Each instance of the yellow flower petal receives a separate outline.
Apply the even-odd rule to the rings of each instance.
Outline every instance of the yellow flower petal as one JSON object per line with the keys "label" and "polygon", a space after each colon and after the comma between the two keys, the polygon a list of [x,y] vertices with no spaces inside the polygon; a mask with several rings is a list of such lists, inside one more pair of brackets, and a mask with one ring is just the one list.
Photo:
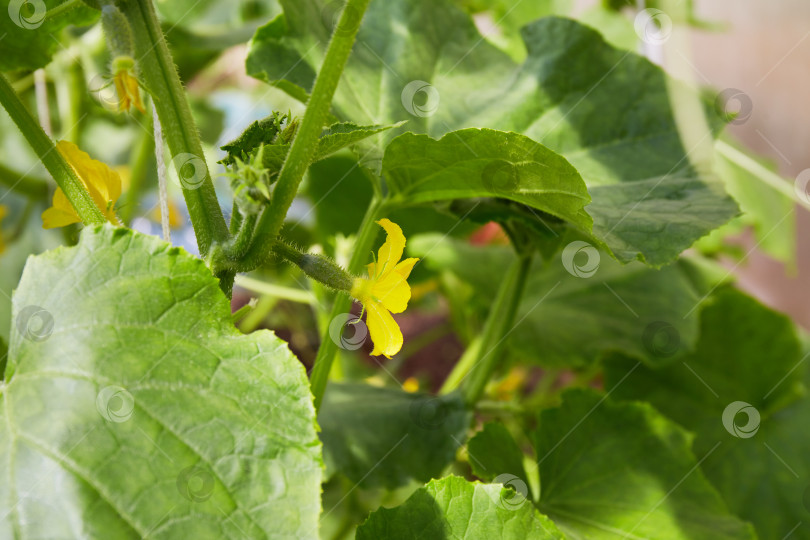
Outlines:
{"label": "yellow flower petal", "polygon": [[[121,180],[119,175],[104,163],[93,159],[74,144],[68,141],[59,141],[55,146],[69,164],[87,190],[96,205],[109,221],[117,223],[114,206],[121,194]],[[81,221],[61,188],[56,189],[53,199],[53,206],[45,211],[42,215],[44,228],[60,227]]]}
{"label": "yellow flower petal", "polygon": [[406,241],[405,237],[400,227],[386,218],[375,222],[385,229],[387,236],[386,240],[379,250],[376,269],[379,274],[392,271],[400,260],[403,253]]}
{"label": "yellow flower petal", "polygon": [[145,113],[145,109],[140,96],[138,81],[128,70],[122,69],[115,73],[113,78],[117,94],[119,98],[119,112],[129,111],[133,104],[140,112]]}
{"label": "yellow flower petal", "polygon": [[[179,228],[184,223],[182,214],[180,208],[175,200],[170,198],[168,201],[169,226],[173,229]],[[149,218],[157,223],[161,223],[162,219],[160,207],[156,206],[149,214]]]}
{"label": "yellow flower petal", "polygon": [[73,223],[77,223],[81,221],[78,215],[61,189],[58,187],[53,196],[53,205],[42,213],[43,228],[48,229],[62,227]]}
{"label": "yellow flower petal", "polygon": [[389,358],[399,352],[403,344],[403,337],[400,328],[387,309],[380,304],[375,302],[370,302],[364,305],[367,312],[366,323],[368,327],[370,335],[374,345],[371,355],[383,355]]}
{"label": "yellow flower petal", "polygon": [[145,108],[142,102],[139,89],[139,85],[137,79],[127,73],[126,83],[129,94],[134,105],[141,113],[145,113]]}
{"label": "yellow flower petal", "polygon": [[406,242],[401,227],[387,219],[382,219],[376,222],[387,232],[387,238],[379,250],[377,261],[367,264],[368,279],[356,278],[349,293],[355,298],[362,302],[367,312],[367,324],[374,346],[372,355],[382,354],[389,358],[401,349],[403,342],[403,336],[391,313],[401,313],[406,309],[411,296],[411,287],[406,281],[419,258],[410,258],[400,262]]}
{"label": "yellow flower petal", "polygon": [[383,275],[382,277],[375,281],[372,287],[372,296],[387,309],[393,313],[402,313],[406,308],[411,296],[411,289],[405,278],[397,272],[391,272]]}
{"label": "yellow flower petal", "polygon": [[419,380],[414,377],[408,377],[402,384],[402,389],[406,392],[411,393],[416,393],[419,389]]}
{"label": "yellow flower petal", "polygon": [[418,258],[410,258],[403,260],[395,266],[395,271],[401,275],[404,279],[408,278],[414,266],[419,260]]}

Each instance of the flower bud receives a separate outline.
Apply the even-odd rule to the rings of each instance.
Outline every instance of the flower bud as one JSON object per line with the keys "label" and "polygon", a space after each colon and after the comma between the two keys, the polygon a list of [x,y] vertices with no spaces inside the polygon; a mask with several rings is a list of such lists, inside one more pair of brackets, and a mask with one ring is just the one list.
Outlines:
{"label": "flower bud", "polygon": [[134,55],[134,41],[132,32],[129,23],[124,15],[116,6],[108,4],[103,6],[101,10],[102,11],[101,20],[108,47],[113,58],[122,57],[127,57],[132,58]]}

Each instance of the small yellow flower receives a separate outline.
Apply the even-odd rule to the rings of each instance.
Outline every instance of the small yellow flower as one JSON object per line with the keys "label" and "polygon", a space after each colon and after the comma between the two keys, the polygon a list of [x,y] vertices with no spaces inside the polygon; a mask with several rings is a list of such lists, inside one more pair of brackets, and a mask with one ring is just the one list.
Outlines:
{"label": "small yellow flower", "polygon": [[[4,219],[8,212],[8,207],[4,205],[0,205],[0,223]],[[5,243],[3,238],[2,229],[0,229],[0,255],[5,251],[6,247]]]}
{"label": "small yellow flower", "polygon": [[[68,141],[59,141],[56,146],[58,150],[67,161],[91,196],[96,205],[111,223],[119,224],[114,211],[114,206],[121,194],[121,181],[120,176],[104,163],[93,159],[74,144]],[[43,226],[46,229],[61,227],[82,221],[61,188],[57,188],[54,194],[52,206],[42,213]]]}
{"label": "small yellow flower", "polygon": [[[178,204],[175,200],[170,198],[168,201],[169,227],[172,229],[180,228],[184,223],[184,221],[180,206]],[[156,206],[149,214],[148,218],[157,223],[161,223],[162,219],[160,207]]]}
{"label": "small yellow flower", "polygon": [[418,258],[410,258],[400,261],[406,244],[406,240],[399,226],[385,218],[376,222],[385,229],[388,237],[379,250],[377,260],[367,265],[369,278],[356,278],[352,286],[351,295],[362,303],[367,313],[366,321],[374,347],[372,355],[383,355],[390,358],[401,349],[403,342],[401,330],[391,314],[404,312],[411,297],[411,289],[407,279]]}
{"label": "small yellow flower", "polygon": [[405,392],[412,393],[418,392],[419,388],[419,381],[414,377],[408,377],[402,384],[402,388]]}
{"label": "small yellow flower", "polygon": [[116,58],[113,63],[113,79],[119,100],[119,112],[129,111],[133,104],[141,113],[145,113],[145,109],[140,96],[138,79],[134,76],[134,60],[130,57],[122,56]]}

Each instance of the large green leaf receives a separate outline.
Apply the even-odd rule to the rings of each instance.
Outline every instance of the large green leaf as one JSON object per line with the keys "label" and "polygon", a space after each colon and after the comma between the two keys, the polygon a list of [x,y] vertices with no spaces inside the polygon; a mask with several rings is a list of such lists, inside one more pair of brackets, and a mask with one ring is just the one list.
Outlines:
{"label": "large green leaf", "polygon": [[440,475],[442,471],[454,458],[457,449],[464,442],[470,417],[458,395],[436,397],[423,394],[412,394],[397,390],[361,384],[332,384],[326,393],[319,419],[326,463],[330,471],[340,471],[351,480],[364,486],[380,486],[395,488],[413,479],[423,482]]}
{"label": "large green leaf", "polygon": [[478,540],[502,539],[507,540],[562,540],[564,537],[551,521],[540,513],[520,494],[498,484],[486,484],[472,483],[455,476],[449,476],[429,483],[417,491],[402,505],[391,509],[382,508],[372,513],[365,523],[358,528],[356,539],[361,540],[396,539],[409,540],[431,539]]}
{"label": "large green leaf", "polygon": [[[221,147],[229,155],[219,162],[226,164],[234,164],[234,158],[252,154],[261,145],[265,145],[265,151],[268,155],[264,159],[266,167],[279,168],[289,150],[290,145],[279,141],[283,130],[281,124],[283,117],[276,112],[274,115],[250,124],[238,138]],[[359,126],[350,122],[342,122],[331,125],[322,131],[313,160],[315,162],[322,160],[331,155],[362,140],[389,129],[399,127],[399,124],[388,126]]]}
{"label": "large green leaf", "polygon": [[589,232],[592,221],[583,207],[591,201],[586,188],[578,173],[565,159],[523,135],[484,129],[466,129],[447,134],[437,141],[426,135],[404,134],[393,140],[386,149],[383,164],[383,173],[396,199],[405,204],[431,202],[440,200],[494,196],[508,198],[568,221]]}
{"label": "large green leaf", "polygon": [[[484,127],[524,134],[567,158],[585,180],[593,200],[587,211],[594,219],[593,234],[624,263],[637,258],[657,266],[672,260],[696,240],[737,214],[736,203],[724,193],[723,184],[710,173],[699,174],[697,170],[710,171],[694,152],[695,140],[685,150],[670,103],[670,90],[681,100],[699,100],[695,93],[667,77],[661,69],[638,55],[609,46],[596,31],[568,19],[549,17],[530,24],[522,30],[529,57],[520,66],[481,37],[469,17],[446,0],[395,0],[372,3],[358,34],[357,42],[332,105],[337,117],[370,124],[386,124],[412,118],[406,129],[436,137],[464,127]],[[318,0],[294,1],[282,1],[286,13],[256,33],[247,62],[248,73],[278,85],[303,100],[321,60],[328,29],[320,16],[326,3]],[[709,126],[716,130],[720,123],[715,110],[706,106]],[[382,145],[398,133],[393,130],[378,138]],[[709,142],[713,133],[697,134],[699,143]],[[699,126],[702,122],[686,119],[688,126]]]}
{"label": "large green leaf", "polygon": [[607,362],[606,383],[615,397],[647,400],[666,415],[697,434],[695,448],[698,455],[708,455],[700,467],[721,493],[732,510],[755,523],[761,538],[810,538],[810,527],[803,525],[789,535],[798,522],[804,522],[808,511],[806,492],[810,475],[810,438],[806,427],[810,421],[810,399],[804,398],[788,407],[802,392],[802,380],[807,371],[793,325],[787,317],[772,311],[739,292],[728,290],[717,295],[716,301],[702,312],[700,339],[695,353],[662,369],[652,370],[627,359],[614,357]]}
{"label": "large green leaf", "polygon": [[44,66],[50,62],[52,56],[61,48],[60,34],[67,25],[85,25],[93,23],[99,17],[99,12],[77,2],[75,6],[50,17],[46,14],[64,3],[64,0],[3,0],[0,4],[0,37],[3,53],[0,57],[0,71],[8,71],[20,69],[33,70]]}
{"label": "large green leaf", "polygon": [[701,472],[691,449],[692,437],[673,422],[665,418],[648,405],[633,403],[616,403],[591,391],[575,390],[564,393],[562,407],[544,411],[541,415],[535,445],[540,471],[541,487],[540,510],[551,518],[569,538],[608,539],[626,538],[659,540],[726,539],[755,539],[752,527],[729,514],[723,502]]}
{"label": "large green leaf", "polygon": [[245,337],[232,326],[229,304],[203,262],[155,238],[108,226],[85,229],[76,248],[61,248],[29,260],[14,298],[14,323],[0,411],[0,460],[3,464],[0,486],[0,537],[7,538],[280,538],[317,536],[321,474],[320,444],[316,435],[314,410],[304,369],[281,340],[265,330]]}
{"label": "large green leaf", "polygon": [[481,431],[477,433],[469,440],[467,448],[471,467],[475,475],[482,479],[490,481],[504,475],[509,475],[513,478],[519,478],[526,486],[528,481],[523,462],[523,453],[508,430],[503,424],[495,422],[487,422]]}
{"label": "large green leaf", "polygon": [[[589,365],[605,352],[617,350],[652,363],[659,363],[693,347],[698,335],[698,309],[707,286],[692,281],[689,264],[682,261],[660,269],[651,269],[639,263],[622,265],[582,243],[578,253],[569,255],[564,251],[545,263],[539,260],[535,262],[517,313],[515,326],[507,337],[510,348],[517,358],[556,367]],[[448,271],[473,287],[473,299],[464,309],[475,308],[485,314],[491,302],[492,287],[504,274],[515,256],[510,246],[479,246],[435,235],[422,235],[409,240],[408,249],[411,255],[421,257],[429,268],[439,271]],[[595,263],[594,271],[575,275],[578,268],[586,269],[589,263]],[[564,259],[571,262],[572,274],[565,266]]]}
{"label": "large green leaf", "polygon": [[472,13],[485,14],[489,18],[483,20],[495,24],[485,34],[486,39],[506,52],[515,60],[522,61],[526,55],[526,49],[519,30],[527,23],[543,17],[555,14],[566,15],[572,11],[572,0],[534,0],[530,2],[515,3],[508,0],[456,0],[456,3]]}

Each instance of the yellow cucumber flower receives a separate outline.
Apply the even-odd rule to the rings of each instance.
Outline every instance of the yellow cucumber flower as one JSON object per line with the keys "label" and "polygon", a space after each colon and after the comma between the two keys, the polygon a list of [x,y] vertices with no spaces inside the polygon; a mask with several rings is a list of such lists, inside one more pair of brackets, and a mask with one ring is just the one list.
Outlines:
{"label": "yellow cucumber flower", "polygon": [[383,355],[390,358],[401,349],[403,342],[401,330],[391,314],[404,312],[411,297],[411,289],[407,279],[418,258],[409,258],[401,261],[406,241],[400,227],[386,218],[376,222],[387,232],[387,239],[378,252],[377,260],[367,265],[369,278],[356,278],[351,289],[351,295],[362,303],[367,313],[366,321],[374,346],[371,355]]}
{"label": "yellow cucumber flower", "polygon": [[[4,205],[0,205],[0,223],[5,218],[8,212],[8,207]],[[0,229],[0,255],[5,251],[6,247],[5,243],[3,238],[2,229]]]}
{"label": "yellow cucumber flower", "polygon": [[126,56],[116,57],[113,63],[113,79],[119,100],[119,112],[129,111],[133,105],[142,113],[146,112],[140,96],[138,79],[134,76],[134,68],[135,64],[133,58]]}
{"label": "yellow cucumber flower", "polygon": [[[119,175],[104,163],[93,159],[70,141],[59,141],[56,145],[57,149],[67,161],[91,196],[96,205],[111,223],[118,224],[114,210],[114,206],[121,194],[121,179]],[[42,213],[43,226],[46,229],[61,227],[82,221],[61,188],[57,188],[54,194],[52,206]]]}

